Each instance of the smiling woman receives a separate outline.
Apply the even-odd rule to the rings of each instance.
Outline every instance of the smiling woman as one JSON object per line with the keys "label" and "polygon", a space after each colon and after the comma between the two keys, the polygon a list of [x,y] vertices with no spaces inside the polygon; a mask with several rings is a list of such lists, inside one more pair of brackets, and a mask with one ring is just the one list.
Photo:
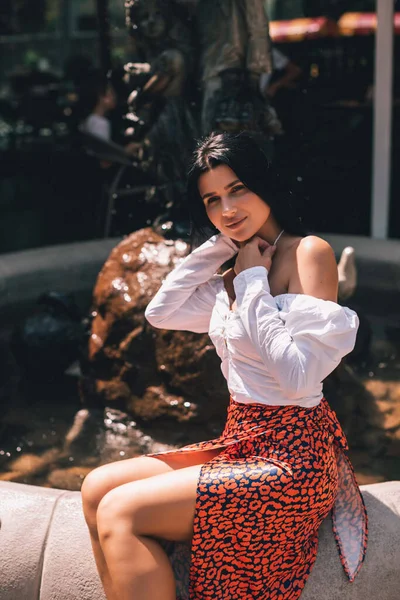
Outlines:
{"label": "smiling woman", "polygon": [[[263,266],[268,269],[270,286],[273,294],[289,293],[310,293],[327,300],[337,301],[337,270],[333,251],[326,242],[315,236],[307,236],[294,209],[291,192],[264,153],[260,137],[250,132],[244,132],[235,135],[229,134],[210,135],[198,148],[189,174],[188,191],[188,207],[192,220],[192,239],[218,231],[228,236],[242,249],[235,261],[227,264],[228,270],[223,274],[230,298],[234,301],[233,277],[248,267]],[[248,242],[257,238],[262,255],[253,252]],[[279,249],[274,246],[279,242]]]}
{"label": "smiling woman", "polygon": [[[367,514],[346,452],[347,441],[334,413],[323,396],[322,381],[354,347],[359,320],[355,312],[337,304],[337,265],[330,245],[319,237],[304,235],[278,177],[252,134],[212,134],[197,149],[189,179],[189,204],[194,226],[211,227],[217,232],[193,250],[167,277],[144,313],[153,327],[208,333],[220,358],[229,393],[229,404],[225,429],[219,437],[168,451],[106,465],[90,473],[82,488],[83,502],[97,565],[109,598],[204,600],[298,600],[317,556],[319,525],[332,510],[334,531],[344,569],[351,582],[356,577],[365,556],[367,536]],[[190,562],[179,552],[179,541],[191,540]],[[215,271],[229,259],[234,258],[234,268],[219,276]]]}
{"label": "smiling woman", "polygon": [[[214,219],[222,207],[223,213],[219,221],[224,227],[237,221],[239,217],[249,216],[256,207],[256,214],[251,226],[245,222],[246,231],[241,232],[241,238],[255,227],[255,223],[265,215],[265,222],[271,210],[275,222],[289,234],[296,236],[306,236],[306,231],[293,206],[293,194],[287,185],[266,155],[263,149],[263,138],[251,132],[243,132],[239,134],[213,134],[206,138],[196,149],[188,178],[188,208],[192,225],[192,250],[197,240],[203,241],[220,230]],[[271,241],[275,238],[271,228]],[[228,226],[227,232],[234,233]]]}
{"label": "smiling woman", "polygon": [[[256,233],[267,220],[271,211],[267,203],[241,183],[231,168],[226,165],[218,165],[217,167],[202,174],[199,179],[199,192],[205,205],[207,215],[213,225],[220,231],[233,232],[233,237],[239,241],[243,241]],[[274,225],[279,228],[275,221]]]}
{"label": "smiling woman", "polygon": [[[215,168],[202,174],[199,179],[199,191],[205,202],[207,215],[214,226],[220,231],[229,235],[240,244],[252,238],[254,234],[262,235],[262,226],[269,222],[268,232],[264,232],[264,236],[273,234],[279,227],[271,213],[270,207],[258,196],[252,192],[237,179],[232,182],[226,183],[237,175],[227,165],[220,165]],[[219,194],[215,192],[207,193],[203,195],[203,191],[210,188],[216,188],[221,190]]]}

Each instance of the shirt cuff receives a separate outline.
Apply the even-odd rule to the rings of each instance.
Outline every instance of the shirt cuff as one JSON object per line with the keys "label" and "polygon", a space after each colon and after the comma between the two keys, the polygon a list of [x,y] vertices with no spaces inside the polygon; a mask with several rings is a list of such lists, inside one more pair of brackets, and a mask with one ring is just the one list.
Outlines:
{"label": "shirt cuff", "polygon": [[270,288],[268,278],[268,271],[266,267],[262,266],[253,266],[242,271],[233,279],[233,283],[238,307],[242,303],[245,293],[255,287],[257,290],[261,287],[265,292],[270,293]]}
{"label": "shirt cuff", "polygon": [[219,235],[221,239],[225,241],[225,243],[237,252],[238,252],[240,248],[236,245],[234,241],[226,235],[220,233]]}

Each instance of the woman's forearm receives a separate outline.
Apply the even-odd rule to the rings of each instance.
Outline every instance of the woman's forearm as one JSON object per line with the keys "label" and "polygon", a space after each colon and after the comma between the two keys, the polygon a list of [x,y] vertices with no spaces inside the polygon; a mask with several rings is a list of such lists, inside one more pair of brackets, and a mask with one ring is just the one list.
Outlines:
{"label": "woman's forearm", "polygon": [[145,313],[145,317],[153,326],[170,329],[197,331],[207,331],[212,309],[215,302],[215,293],[207,283],[221,265],[232,257],[238,252],[238,248],[230,238],[221,234],[216,234],[192,252],[169,274],[156,294],[147,307]]}

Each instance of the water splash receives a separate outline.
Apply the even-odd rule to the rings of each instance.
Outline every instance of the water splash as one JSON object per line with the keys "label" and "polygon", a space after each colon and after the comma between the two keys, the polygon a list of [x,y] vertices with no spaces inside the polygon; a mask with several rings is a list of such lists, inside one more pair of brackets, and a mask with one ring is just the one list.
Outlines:
{"label": "water splash", "polygon": [[175,247],[178,252],[186,252],[188,245],[186,242],[179,240],[175,242]]}
{"label": "water splash", "polygon": [[125,253],[122,255],[122,259],[124,263],[130,263],[132,260],[132,255],[128,253]]}
{"label": "water splash", "polygon": [[97,335],[93,333],[90,337],[93,343],[97,345],[99,348],[103,346],[103,342],[101,338]]}
{"label": "water splash", "polygon": [[123,278],[120,277],[113,280],[112,280],[111,284],[114,289],[118,291],[122,291],[125,292],[129,291],[129,287],[128,286]]}
{"label": "water splash", "polygon": [[139,261],[143,264],[150,262],[151,263],[157,262],[158,264],[166,266],[170,265],[171,259],[171,254],[169,249],[164,246],[164,244],[157,244],[157,245],[145,243],[139,255]]}

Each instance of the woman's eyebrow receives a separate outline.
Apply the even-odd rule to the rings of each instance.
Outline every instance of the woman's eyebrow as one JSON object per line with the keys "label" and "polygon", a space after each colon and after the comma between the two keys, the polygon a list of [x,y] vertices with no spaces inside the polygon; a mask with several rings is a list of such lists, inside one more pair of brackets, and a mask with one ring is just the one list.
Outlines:
{"label": "woman's eyebrow", "polygon": [[229,189],[227,188],[231,187],[237,183],[241,181],[238,179],[235,180],[226,186],[225,187],[224,189]]}
{"label": "woman's eyebrow", "polygon": [[[232,182],[226,185],[224,188],[226,190],[234,185],[240,181],[241,180],[237,179]],[[206,193],[202,198],[203,200],[209,197],[216,195],[216,192],[208,192],[210,193]]]}

